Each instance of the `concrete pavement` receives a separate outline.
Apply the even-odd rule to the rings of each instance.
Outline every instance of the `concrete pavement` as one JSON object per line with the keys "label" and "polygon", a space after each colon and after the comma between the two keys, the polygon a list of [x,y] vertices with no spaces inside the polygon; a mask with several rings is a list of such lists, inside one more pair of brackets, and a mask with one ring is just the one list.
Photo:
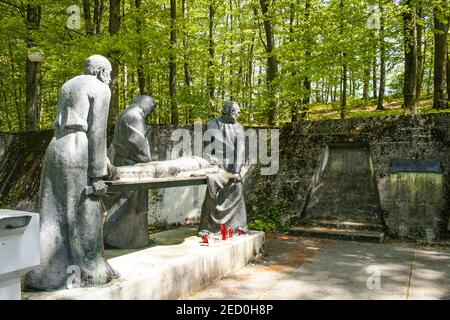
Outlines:
{"label": "concrete pavement", "polygon": [[390,299],[450,299],[450,246],[420,246],[412,242],[399,242],[393,241],[381,244],[294,237],[282,234],[272,234],[266,236],[266,246],[267,256],[262,260],[254,263],[188,297],[192,299]]}

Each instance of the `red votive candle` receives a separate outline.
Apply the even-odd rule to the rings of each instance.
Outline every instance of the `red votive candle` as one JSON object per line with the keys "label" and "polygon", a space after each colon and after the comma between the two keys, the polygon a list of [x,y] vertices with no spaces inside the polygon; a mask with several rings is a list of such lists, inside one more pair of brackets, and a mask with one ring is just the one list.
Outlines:
{"label": "red votive candle", "polygon": [[227,240],[227,228],[226,224],[221,224],[221,230],[222,240]]}
{"label": "red votive candle", "polygon": [[244,231],[242,227],[238,227],[238,234],[239,236],[245,233],[244,232]]}
{"label": "red votive candle", "polygon": [[203,235],[202,238],[202,242],[204,243],[208,243],[208,235]]}
{"label": "red votive candle", "polygon": [[234,234],[234,232],[233,228],[230,228],[229,231],[229,238],[232,238]]}

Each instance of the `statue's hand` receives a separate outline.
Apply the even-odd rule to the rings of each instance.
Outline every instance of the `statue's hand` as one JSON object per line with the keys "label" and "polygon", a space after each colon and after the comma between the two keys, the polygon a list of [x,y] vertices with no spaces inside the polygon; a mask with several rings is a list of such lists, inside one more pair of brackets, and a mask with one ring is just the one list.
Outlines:
{"label": "statue's hand", "polygon": [[236,173],[232,175],[232,178],[235,183],[238,183],[242,181],[242,178],[240,174],[238,173]]}
{"label": "statue's hand", "polygon": [[107,188],[107,186],[104,181],[100,178],[93,178],[92,181],[92,186],[94,191],[93,194],[100,197],[106,194]]}
{"label": "statue's hand", "polygon": [[117,167],[116,167],[113,165],[111,163],[108,158],[107,165],[108,174],[107,176],[108,180],[112,181],[117,180],[119,179],[120,175],[119,175]]}

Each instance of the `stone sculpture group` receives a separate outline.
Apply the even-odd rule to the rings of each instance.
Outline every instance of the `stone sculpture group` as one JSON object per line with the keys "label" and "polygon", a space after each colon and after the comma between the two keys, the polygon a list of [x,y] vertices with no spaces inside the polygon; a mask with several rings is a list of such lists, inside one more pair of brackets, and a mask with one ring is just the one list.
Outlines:
{"label": "stone sculpture group", "polygon": [[[152,162],[147,136],[149,129],[146,120],[156,108],[154,100],[148,96],[137,96],[117,120],[108,160],[107,147],[107,123],[111,92],[109,88],[111,65],[105,57],[95,54],[85,60],[85,74],[69,80],[63,85],[60,91],[54,128],[54,136],[47,149],[43,163],[40,194],[41,236],[41,265],[26,276],[26,287],[30,290],[52,290],[66,287],[69,267],[76,266],[80,271],[80,286],[94,286],[106,284],[120,275],[111,268],[104,255],[104,245],[120,248],[135,248],[144,246],[148,244],[147,223],[147,191],[134,191],[113,195],[107,194],[106,180],[114,179],[116,167],[137,165]],[[220,131],[224,134],[216,142],[225,146],[208,154],[206,162],[219,167],[220,171],[207,175],[207,190],[202,208],[200,230],[218,231],[223,223],[232,228],[243,227],[247,224],[242,182],[240,172],[245,154],[243,147],[244,129],[237,121],[240,109],[236,102],[227,102],[224,107],[221,117],[208,121],[207,128]],[[183,161],[192,163],[192,159],[167,160],[167,165],[183,167]],[[105,220],[103,215],[105,204],[109,209]],[[87,186],[92,187],[93,193],[86,193]]]}

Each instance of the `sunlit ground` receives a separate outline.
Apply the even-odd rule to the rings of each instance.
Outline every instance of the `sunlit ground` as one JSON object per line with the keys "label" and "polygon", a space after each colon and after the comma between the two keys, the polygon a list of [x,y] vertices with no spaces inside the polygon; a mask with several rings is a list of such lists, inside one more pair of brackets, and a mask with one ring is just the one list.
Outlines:
{"label": "sunlit ground", "polygon": [[[411,114],[402,107],[403,101],[402,97],[387,97],[384,106],[385,110],[376,110],[377,106],[377,102],[376,99],[371,99],[367,101],[359,100],[350,100],[348,104],[346,118],[359,118],[376,117],[389,116],[406,115]],[[314,121],[319,120],[336,119],[340,119],[340,104],[338,100],[334,103],[311,103],[307,117],[307,120]],[[433,104],[432,96],[426,96],[421,99],[417,112],[419,114],[439,113],[444,112],[450,112],[450,109],[445,109],[437,110],[432,108],[432,102]]]}

